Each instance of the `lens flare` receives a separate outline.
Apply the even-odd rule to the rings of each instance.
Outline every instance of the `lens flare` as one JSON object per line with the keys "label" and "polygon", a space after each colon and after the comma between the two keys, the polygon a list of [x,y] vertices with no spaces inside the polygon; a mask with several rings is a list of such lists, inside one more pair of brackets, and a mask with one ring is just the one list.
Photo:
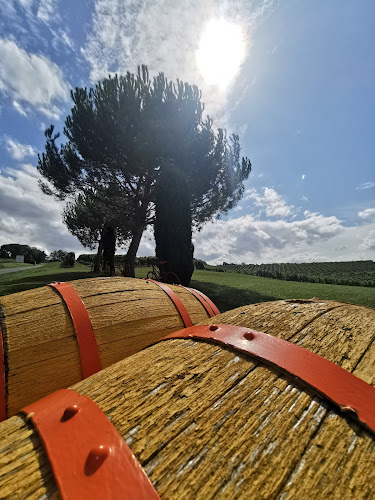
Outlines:
{"label": "lens flare", "polygon": [[208,22],[202,34],[196,56],[197,64],[200,72],[207,84],[218,86],[221,90],[225,90],[236,77],[245,58],[246,52],[246,42],[244,34],[240,25],[228,21],[223,18],[217,18]]}

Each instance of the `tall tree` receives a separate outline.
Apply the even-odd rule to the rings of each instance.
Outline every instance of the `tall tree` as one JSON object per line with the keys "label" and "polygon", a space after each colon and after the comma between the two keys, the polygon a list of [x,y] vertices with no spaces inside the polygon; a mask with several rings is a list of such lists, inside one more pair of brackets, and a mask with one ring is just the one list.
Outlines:
{"label": "tall tree", "polygon": [[77,88],[71,93],[74,105],[65,123],[64,133],[69,141],[59,147],[57,143],[60,134],[55,134],[52,125],[46,132],[47,142],[45,152],[39,158],[38,169],[49,183],[40,183],[43,191],[62,199],[86,190],[99,188],[110,190],[114,186],[132,204],[132,235],[127,255],[127,259],[134,274],[134,261],[144,229],[153,221],[153,206],[156,182],[163,160],[171,161],[184,172],[189,188],[193,225],[199,228],[203,223],[233,207],[241,197],[244,189],[243,182],[249,175],[251,168],[250,160],[240,157],[239,136],[233,135],[228,139],[224,130],[213,131],[211,118],[203,118],[204,109],[199,88],[180,81],[172,83],[161,73],[151,81],[146,67],[142,66],[136,75],[131,74],[105,79],[97,84],[94,89]]}
{"label": "tall tree", "polygon": [[[97,255],[94,264],[94,271],[99,272],[101,264],[104,263],[102,257],[105,251],[106,259],[106,264],[113,270],[114,255],[116,244],[120,246],[124,245],[131,237],[132,225],[131,226],[132,216],[131,212],[132,208],[128,198],[116,193],[116,188],[103,190],[99,188],[95,190],[85,190],[77,195],[73,202],[68,202],[63,213],[63,221],[67,225],[69,232],[77,237],[83,246],[93,249],[98,244]],[[109,241],[108,237],[109,231],[112,235],[111,238],[114,239],[114,249],[112,242],[109,246],[105,244]]]}
{"label": "tall tree", "polygon": [[161,171],[157,181],[155,201],[155,216],[154,231],[156,246],[156,256],[161,261],[167,261],[166,267],[167,271],[174,272],[179,278],[182,285],[188,286],[194,269],[193,258],[192,235],[192,222],[190,204],[190,198],[188,182],[183,172],[171,163],[168,162],[161,167]]}

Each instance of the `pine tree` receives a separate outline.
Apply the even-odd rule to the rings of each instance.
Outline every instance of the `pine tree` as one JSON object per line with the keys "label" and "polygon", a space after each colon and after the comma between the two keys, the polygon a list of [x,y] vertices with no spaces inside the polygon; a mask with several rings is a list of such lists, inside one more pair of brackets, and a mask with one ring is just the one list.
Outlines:
{"label": "pine tree", "polygon": [[246,158],[241,159],[238,135],[233,135],[228,138],[225,130],[214,131],[212,119],[203,117],[204,106],[201,101],[201,93],[197,87],[180,81],[174,82],[168,80],[162,73],[150,80],[146,66],[142,66],[136,75],[130,73],[105,79],[91,89],[77,88],[72,92],[73,107],[65,122],[64,132],[69,142],[58,147],[59,134],[54,134],[53,125],[45,133],[47,140],[44,153],[39,157],[38,170],[48,182],[39,183],[44,192],[60,199],[78,195],[88,190],[106,190],[110,201],[112,197],[111,190],[127,199],[131,208],[128,219],[131,227],[131,238],[126,258],[134,275],[135,258],[144,229],[153,222],[153,204],[155,200],[155,188],[161,165],[170,160],[185,175],[189,188],[193,226],[199,228],[206,222],[234,207],[244,192],[243,182],[251,172],[251,162]]}

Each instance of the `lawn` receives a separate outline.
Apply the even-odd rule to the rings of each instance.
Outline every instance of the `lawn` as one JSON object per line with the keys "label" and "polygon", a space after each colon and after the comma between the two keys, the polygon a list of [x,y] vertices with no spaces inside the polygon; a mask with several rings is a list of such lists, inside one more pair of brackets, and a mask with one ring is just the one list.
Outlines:
{"label": "lawn", "polygon": [[0,274],[0,296],[34,288],[43,286],[54,281],[66,281],[79,279],[93,276],[88,266],[76,262],[75,267],[73,268],[60,268],[60,262],[45,263],[41,267],[27,266],[27,269],[23,268],[16,272]]}
{"label": "lawn", "polygon": [[6,259],[0,259],[0,269],[8,268],[25,267],[31,267],[35,266],[33,264],[23,263],[18,263],[14,261],[16,260]]}
{"label": "lawn", "polygon": [[[314,297],[363,305],[375,308],[375,288],[365,287],[336,285],[305,283],[279,280],[235,273],[227,273],[199,270],[195,270],[190,287],[200,290],[211,298],[222,312],[246,304],[282,299],[310,299]],[[31,267],[12,273],[0,275],[0,296],[42,286],[55,281],[67,281],[95,276],[87,266],[77,263],[73,269],[65,269],[60,267],[59,262],[45,264],[37,268]],[[136,278],[144,278],[152,268],[136,268]]]}
{"label": "lawn", "polygon": [[[366,287],[320,284],[286,281],[234,273],[227,273],[199,270],[195,270],[190,286],[201,291],[211,298],[222,312],[247,304],[273,300],[297,298],[304,299],[318,298],[363,305],[375,308],[375,288]],[[136,277],[146,277],[147,273],[152,268],[137,268]]]}

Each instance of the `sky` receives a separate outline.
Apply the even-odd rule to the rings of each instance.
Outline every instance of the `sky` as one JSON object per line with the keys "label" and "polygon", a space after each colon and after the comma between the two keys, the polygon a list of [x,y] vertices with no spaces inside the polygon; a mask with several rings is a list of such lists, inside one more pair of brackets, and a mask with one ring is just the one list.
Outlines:
{"label": "sky", "polygon": [[[52,123],[60,133],[72,106],[70,88],[89,86],[113,73],[135,72],[139,64],[148,64],[151,76],[163,71],[170,80],[178,78],[200,87],[206,112],[212,117],[215,127],[224,127],[240,136],[241,152],[252,161],[252,172],[245,184],[245,194],[236,207],[219,219],[206,224],[201,231],[193,235],[196,257],[211,263],[250,263],[373,260],[375,253],[375,72],[375,2],[370,0],[76,0],[0,0],[0,244],[15,243],[29,244],[49,252],[59,249],[80,253],[89,252],[68,232],[61,219],[64,204],[42,193],[38,186],[37,157],[45,149],[44,129]],[[138,255],[155,255],[152,229],[144,233]]]}

